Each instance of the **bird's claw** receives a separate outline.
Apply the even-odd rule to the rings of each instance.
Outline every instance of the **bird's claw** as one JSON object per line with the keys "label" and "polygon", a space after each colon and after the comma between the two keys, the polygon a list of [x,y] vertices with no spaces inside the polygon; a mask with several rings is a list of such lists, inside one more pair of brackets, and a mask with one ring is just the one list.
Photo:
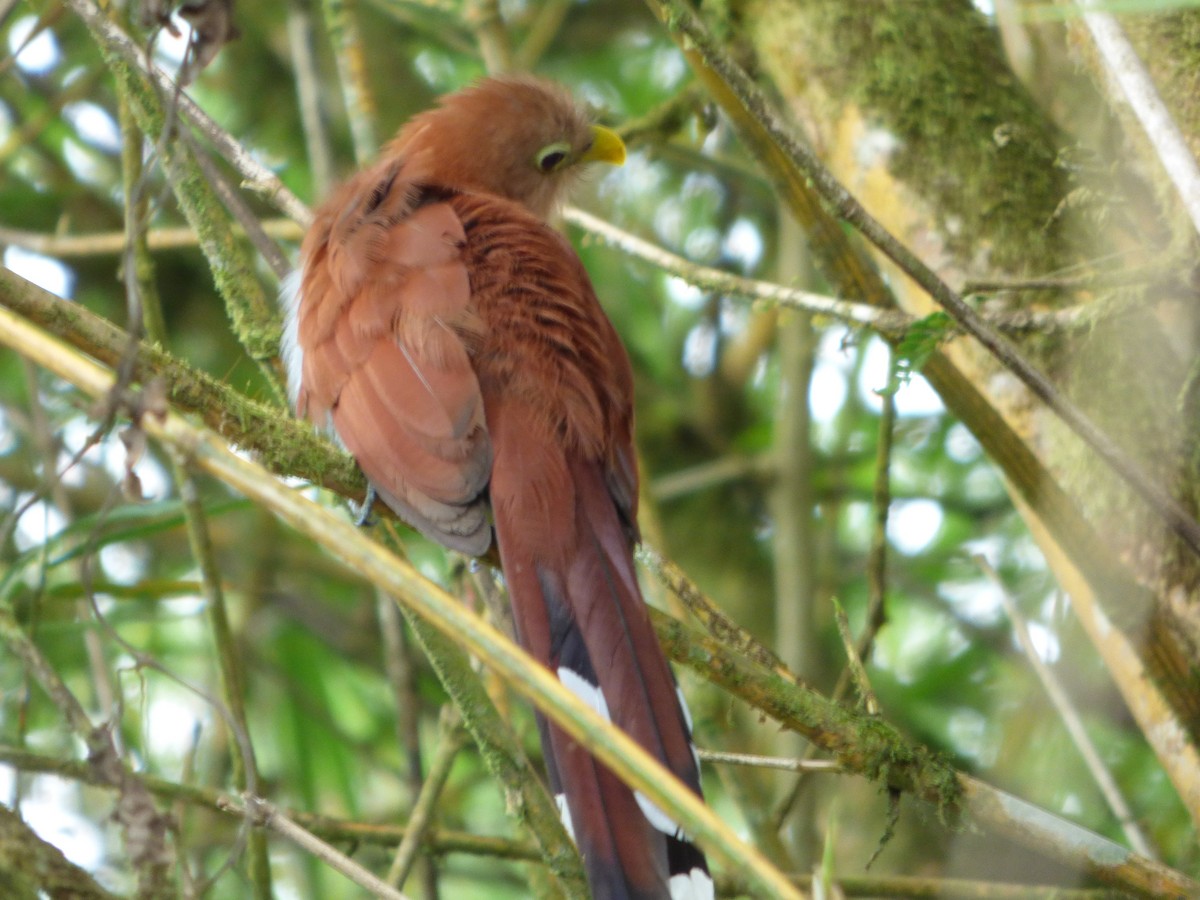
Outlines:
{"label": "bird's claw", "polygon": [[377,495],[373,485],[368,484],[366,494],[362,503],[358,504],[350,503],[351,508],[355,515],[355,525],[358,527],[364,527],[374,525],[376,521],[371,518],[371,514]]}

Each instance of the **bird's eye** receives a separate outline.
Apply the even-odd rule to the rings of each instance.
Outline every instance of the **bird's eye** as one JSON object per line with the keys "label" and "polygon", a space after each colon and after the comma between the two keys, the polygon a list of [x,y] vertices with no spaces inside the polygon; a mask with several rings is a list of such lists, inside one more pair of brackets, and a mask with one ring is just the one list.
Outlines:
{"label": "bird's eye", "polygon": [[558,169],[567,161],[570,148],[569,144],[565,142],[558,142],[542,148],[535,157],[535,164],[540,171],[547,174]]}

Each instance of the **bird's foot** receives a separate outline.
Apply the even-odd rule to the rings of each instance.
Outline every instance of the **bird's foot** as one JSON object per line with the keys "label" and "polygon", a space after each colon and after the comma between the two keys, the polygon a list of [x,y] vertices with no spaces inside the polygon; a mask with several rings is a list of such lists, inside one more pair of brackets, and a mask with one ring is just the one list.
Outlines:
{"label": "bird's foot", "polygon": [[355,515],[355,526],[362,527],[370,526],[375,524],[375,520],[371,518],[371,514],[377,495],[373,485],[368,484],[366,495],[362,503],[358,504],[350,503],[351,508]]}

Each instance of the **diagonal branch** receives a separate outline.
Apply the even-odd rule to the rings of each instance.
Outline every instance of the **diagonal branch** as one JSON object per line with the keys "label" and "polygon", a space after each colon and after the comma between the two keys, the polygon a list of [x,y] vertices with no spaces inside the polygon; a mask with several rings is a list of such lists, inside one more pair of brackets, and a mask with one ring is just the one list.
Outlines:
{"label": "diagonal branch", "polygon": [[1082,719],[1055,673],[1039,654],[1023,614],[999,574],[982,553],[972,557],[989,580],[998,588],[1001,601],[1012,624],[1014,633],[1031,667],[1059,716],[1110,809],[1117,819],[1128,842],[1137,852],[1150,858],[1159,858],[1136,820],[1116,781],[1087,732]]}
{"label": "diagonal branch", "polygon": [[[913,793],[949,816],[961,812],[1043,854],[1108,882],[1148,896],[1164,893],[1183,896],[1200,892],[1200,886],[1180,874],[955,771],[925,749],[905,742],[887,722],[858,716],[805,689],[777,663],[763,666],[677,621],[652,611],[656,629],[667,653],[835,755],[845,768],[887,781],[888,786]],[[628,739],[585,709],[548,673],[538,669],[522,652],[437,587],[370,541],[345,520],[297,496],[251,463],[231,454],[218,441],[172,415],[162,424],[149,419],[143,424],[152,435],[178,443],[192,461],[254,499],[324,546],[334,546],[339,556],[465,646],[499,672],[512,687],[562,723],[617,772],[692,830],[721,861],[740,867],[761,886],[789,897],[771,868],[721,826],[713,827],[710,811],[682,789],[682,802],[664,787],[673,783],[671,776]],[[91,393],[103,394],[112,379],[100,368],[47,341],[44,335],[0,309],[0,339]]]}
{"label": "diagonal branch", "polygon": [[244,177],[243,186],[260,193],[281,211],[297,222],[307,224],[312,216],[305,204],[288,189],[277,176],[261,163],[203,110],[183,91],[178,89],[171,76],[156,65],[148,63],[135,41],[118,26],[109,20],[91,0],[64,0],[67,4],[86,24],[107,53],[114,55],[151,78],[159,92],[165,96],[177,96],[179,112],[211,142],[218,151]]}
{"label": "diagonal branch", "polygon": [[[739,868],[757,890],[767,895],[799,900],[800,894],[769,860],[735,834],[731,827],[636,742],[578,699],[556,676],[451,596],[361,532],[358,527],[280,483],[257,465],[237,455],[216,435],[192,425],[173,412],[161,418],[144,417],[141,424],[150,436],[177,448],[190,462],[269,510],[286,524],[332,551],[463,648],[478,656],[516,692],[529,700],[615,774],[681,824],[711,856],[730,868]],[[0,309],[0,341],[94,397],[107,396],[115,382],[111,372],[79,355],[7,310]]]}
{"label": "diagonal branch", "polygon": [[447,706],[443,708],[439,724],[439,744],[428,773],[408,820],[406,833],[396,852],[386,878],[387,883],[397,888],[403,887],[417,858],[417,853],[433,820],[436,807],[448,780],[454,763],[468,739],[468,732],[463,728],[460,714],[455,707]]}
{"label": "diagonal branch", "polygon": [[3,882],[10,897],[69,897],[75,900],[117,900],[117,896],[100,885],[89,872],[67,859],[60,849],[42,838],[14,811],[0,804],[0,870],[3,874]]}
{"label": "diagonal branch", "polygon": [[834,176],[773,109],[764,92],[713,38],[690,6],[679,0],[648,0],[649,5],[698,59],[720,79],[764,130],[789,166],[806,179],[837,216],[852,225],[945,309],[964,331],[981,343],[993,356],[1069,426],[1090,447],[1141,496],[1187,546],[1200,556],[1200,524],[1182,505],[1156,482],[1079,408],[1067,398],[1006,339],[995,331],[919,257],[887,231]]}
{"label": "diagonal branch", "polygon": [[[902,339],[917,318],[903,311],[817,293],[777,283],[743,277],[724,270],[695,263],[618,227],[597,216],[576,207],[568,206],[563,210],[563,219],[606,245],[645,262],[702,290],[745,299],[765,305],[797,310],[818,316],[825,316],[853,327],[867,327],[891,342]],[[1043,333],[1080,324],[1080,306],[1052,311],[1009,311],[985,317],[991,326],[1005,331]]]}
{"label": "diagonal branch", "polygon": [[240,803],[230,798],[225,798],[222,805],[239,810],[252,819],[256,825],[274,831],[296,844],[308,853],[342,874],[381,900],[409,900],[406,896],[383,881],[361,865],[292,820],[272,804],[257,796],[245,794]]}
{"label": "diagonal branch", "polygon": [[732,652],[721,643],[656,610],[650,610],[655,629],[670,658],[694,670],[834,755],[843,768],[884,782],[890,788],[910,793],[934,806],[941,818],[956,821],[961,815],[1040,854],[1109,884],[1148,897],[1200,895],[1200,885],[1182,874],[958,771],[925,748],[907,743],[891,725],[881,719],[856,714],[801,686],[786,670],[766,668]]}

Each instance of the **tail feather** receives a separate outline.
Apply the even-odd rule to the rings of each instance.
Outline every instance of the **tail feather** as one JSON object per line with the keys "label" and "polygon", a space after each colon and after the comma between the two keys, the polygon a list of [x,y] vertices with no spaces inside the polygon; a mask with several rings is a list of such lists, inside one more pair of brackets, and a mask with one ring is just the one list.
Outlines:
{"label": "tail feather", "polygon": [[539,725],[551,784],[564,824],[581,853],[594,900],[661,900],[669,896],[671,873],[666,845],[642,816],[632,793],[611,771],[602,765],[567,734],[539,715]]}
{"label": "tail feather", "polygon": [[[595,900],[711,900],[714,890],[703,854],[662,811],[639,792],[631,790],[568,735],[539,715],[538,722],[551,786],[565,824],[582,853]],[[553,657],[560,680],[595,711],[612,721],[611,712],[580,632],[555,593],[542,590],[551,626]]]}
{"label": "tail feather", "polygon": [[[621,728],[700,796],[699,772],[686,712],[671,672],[655,636],[636,579],[629,541],[599,464],[580,459],[558,460],[561,489],[548,505],[546,492],[524,491],[521,477],[493,476],[492,491],[499,549],[512,601],[515,625],[522,644],[582,699]],[[704,855],[663,811],[626,785],[558,727],[538,719],[552,787],[582,853],[594,897],[600,900],[687,900],[714,896]],[[529,541],[530,532],[552,536],[553,547]],[[537,462],[543,475],[553,464],[543,455]],[[496,472],[502,469],[504,452],[500,441]]]}
{"label": "tail feather", "polygon": [[598,683],[610,703],[613,721],[699,794],[699,773],[691,743],[691,734],[673,676],[654,633],[636,577],[631,549],[599,466],[574,459],[568,463],[576,493],[575,503],[576,551],[570,559],[565,581],[565,603],[578,627],[596,671]]}

